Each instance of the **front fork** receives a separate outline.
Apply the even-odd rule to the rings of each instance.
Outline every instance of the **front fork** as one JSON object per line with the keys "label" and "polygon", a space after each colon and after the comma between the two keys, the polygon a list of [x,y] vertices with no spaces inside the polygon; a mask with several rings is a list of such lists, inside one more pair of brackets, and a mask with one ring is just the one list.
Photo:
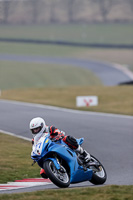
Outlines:
{"label": "front fork", "polygon": [[49,160],[51,160],[54,164],[57,170],[59,170],[61,168],[60,164],[58,160],[59,159],[55,157],[53,158],[48,158],[44,161]]}

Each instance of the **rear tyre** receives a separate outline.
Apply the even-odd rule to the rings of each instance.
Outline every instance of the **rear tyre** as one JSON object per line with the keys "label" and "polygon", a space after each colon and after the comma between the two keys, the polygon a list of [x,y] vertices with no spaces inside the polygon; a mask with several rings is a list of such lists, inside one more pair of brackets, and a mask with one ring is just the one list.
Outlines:
{"label": "rear tyre", "polygon": [[64,188],[69,186],[70,184],[70,179],[66,170],[62,165],[60,170],[57,170],[54,164],[51,160],[48,160],[44,162],[43,167],[47,175],[52,182],[59,187]]}
{"label": "rear tyre", "polygon": [[91,161],[94,162],[98,162],[99,163],[99,167],[97,168],[95,168],[95,166],[88,167],[93,170],[92,180],[91,178],[90,182],[96,185],[104,184],[105,183],[107,178],[107,174],[104,167],[103,166],[95,157],[91,155]]}

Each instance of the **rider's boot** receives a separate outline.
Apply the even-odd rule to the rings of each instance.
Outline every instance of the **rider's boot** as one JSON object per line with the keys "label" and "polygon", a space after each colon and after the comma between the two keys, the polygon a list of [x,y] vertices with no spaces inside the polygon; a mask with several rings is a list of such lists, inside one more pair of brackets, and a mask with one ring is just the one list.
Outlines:
{"label": "rider's boot", "polygon": [[79,145],[77,149],[76,148],[76,152],[77,152],[83,157],[83,161],[85,164],[89,162],[91,158],[89,153],[85,150]]}
{"label": "rider's boot", "polygon": [[47,179],[48,178],[46,174],[44,169],[41,168],[40,173],[40,175],[43,177],[41,178]]}

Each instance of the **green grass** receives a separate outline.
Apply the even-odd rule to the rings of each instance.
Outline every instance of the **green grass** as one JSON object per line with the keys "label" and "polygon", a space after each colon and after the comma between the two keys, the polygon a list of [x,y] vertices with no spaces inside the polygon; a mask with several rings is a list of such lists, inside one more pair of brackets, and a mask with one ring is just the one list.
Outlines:
{"label": "green grass", "polygon": [[[113,87],[87,86],[69,86],[67,87],[57,87],[59,88],[54,87],[42,88],[24,89],[10,90],[2,91],[2,96],[0,97],[4,99],[15,100],[20,101],[37,103],[56,106],[83,110],[101,112],[112,113],[116,113],[129,115],[133,115],[133,86],[117,86]],[[92,96],[94,95],[98,96],[99,102],[98,106],[88,107],[82,107],[80,108],[76,107],[76,96]]]}
{"label": "green grass", "polygon": [[0,61],[0,89],[7,89],[24,88],[28,88],[32,87],[36,88],[53,86],[60,87],[68,86],[73,85],[101,85],[101,81],[90,71],[86,69],[72,67],[70,66],[64,65],[46,64],[36,63],[16,62],[10,61],[12,62],[6,61]]}
{"label": "green grass", "polygon": [[[102,112],[109,112],[116,113],[133,115],[133,105],[132,101],[133,97],[132,86],[122,87],[85,87],[88,85],[101,85],[101,83],[97,77],[94,74],[87,70],[64,65],[44,64],[28,63],[24,63],[12,61],[0,61],[0,89],[5,90],[9,89],[22,88],[26,88],[23,90],[2,91],[2,98],[24,101],[33,102],[39,103],[77,109],[75,105],[75,101],[76,95],[98,95],[99,99],[99,103],[98,107],[83,108],[83,110],[88,110]],[[93,60],[98,60],[110,62],[119,63],[123,65],[128,65],[132,71],[133,69],[133,51],[125,49],[95,49],[85,48],[69,47],[50,45],[42,45],[28,44],[12,43],[0,42],[0,54],[14,54],[35,55],[57,57],[55,56],[62,57],[75,58]],[[48,98],[45,96],[40,96],[43,91],[47,92]],[[52,91],[55,96],[51,96],[49,91]],[[35,88],[30,90],[25,90],[27,88]],[[34,96],[39,97],[34,99]],[[34,89],[38,87],[38,90]],[[62,96],[59,99],[58,96]],[[29,96],[26,94],[29,93]]]}
{"label": "green grass", "polygon": [[53,24],[49,25],[30,25],[26,26],[26,25],[21,26],[9,25],[0,25],[0,38],[15,38],[34,39],[55,40],[62,40],[75,42],[88,43],[100,43],[107,44],[105,43],[118,44],[133,44],[133,25],[131,24],[74,24],[62,25],[56,24]]}
{"label": "green grass", "polygon": [[113,186],[109,186],[94,188],[88,187],[84,188],[64,189],[56,189],[40,191],[28,193],[12,194],[1,194],[0,196],[0,200],[5,200],[9,199],[12,200],[43,200],[45,199],[50,200],[76,200],[97,200],[95,199],[102,200],[132,200],[133,190],[133,186],[121,186],[111,185]]}
{"label": "green grass", "polygon": [[5,183],[9,181],[13,181],[25,178],[40,177],[39,170],[40,170],[39,166],[35,165],[34,167],[31,166],[32,162],[31,157],[30,159],[30,154],[32,147],[31,143],[27,141],[3,134],[0,133],[1,142],[0,145],[0,173],[1,171],[0,179],[0,183]]}
{"label": "green grass", "polygon": [[82,49],[79,48],[66,46],[67,47],[62,46],[52,45],[32,44],[20,43],[0,42],[0,53],[5,54],[17,54],[32,55],[49,56],[53,57],[54,56],[58,56],[62,57],[71,56],[75,55],[75,52],[78,53],[76,52],[80,53]]}
{"label": "green grass", "polygon": [[[32,161],[30,158],[31,146],[30,142],[0,133],[1,142],[0,149],[0,170],[1,174],[0,179],[0,183],[5,183],[9,181],[14,181],[19,179],[28,178],[40,177],[39,173],[40,169],[37,165],[37,164],[32,167],[31,165]],[[111,185],[113,186],[96,187],[74,188],[75,189],[70,188],[66,189],[60,189],[46,190],[27,193],[11,194],[0,194],[0,200],[8,200],[6,199],[15,200],[45,200],[43,199],[52,200],[58,199],[61,200],[65,200],[69,199],[72,200],[76,198],[78,200],[93,200],[97,199],[102,200],[132,200],[133,190],[133,186],[119,186]]]}

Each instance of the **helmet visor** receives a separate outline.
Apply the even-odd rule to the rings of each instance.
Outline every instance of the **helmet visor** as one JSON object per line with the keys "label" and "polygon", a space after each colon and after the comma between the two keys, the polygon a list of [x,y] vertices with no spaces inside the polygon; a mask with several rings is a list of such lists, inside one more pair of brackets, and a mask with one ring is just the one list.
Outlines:
{"label": "helmet visor", "polygon": [[36,127],[38,128],[31,129],[32,134],[36,134],[40,132],[42,128],[43,127]]}

